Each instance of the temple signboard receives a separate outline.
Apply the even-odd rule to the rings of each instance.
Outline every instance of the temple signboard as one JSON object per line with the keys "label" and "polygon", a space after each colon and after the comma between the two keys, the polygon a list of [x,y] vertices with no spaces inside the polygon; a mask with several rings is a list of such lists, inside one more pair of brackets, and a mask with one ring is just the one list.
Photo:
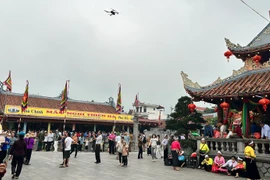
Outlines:
{"label": "temple signboard", "polygon": [[26,116],[45,117],[66,118],[87,119],[95,120],[114,121],[118,121],[133,122],[132,120],[133,116],[129,115],[117,114],[101,113],[97,112],[91,112],[72,110],[67,110],[66,112],[62,112],[58,109],[43,108],[35,107],[29,107],[24,111],[26,112],[22,112],[20,106],[6,105],[5,108],[5,114],[8,115],[19,115]]}

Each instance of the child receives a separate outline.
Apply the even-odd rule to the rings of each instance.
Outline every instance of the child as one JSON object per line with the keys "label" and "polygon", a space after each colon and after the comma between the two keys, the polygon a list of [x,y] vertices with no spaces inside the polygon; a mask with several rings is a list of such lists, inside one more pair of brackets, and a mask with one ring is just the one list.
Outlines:
{"label": "child", "polygon": [[129,147],[125,141],[123,143],[122,155],[122,159],[123,163],[122,165],[123,167],[127,166],[128,162],[127,155],[128,157],[128,151]]}

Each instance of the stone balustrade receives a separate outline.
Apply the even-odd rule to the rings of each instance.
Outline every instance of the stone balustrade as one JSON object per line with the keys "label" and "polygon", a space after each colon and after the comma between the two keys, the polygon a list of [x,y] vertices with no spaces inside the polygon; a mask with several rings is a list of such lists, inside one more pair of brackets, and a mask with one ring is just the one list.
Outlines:
{"label": "stone balustrade", "polygon": [[[214,154],[218,151],[222,151],[223,154],[233,155],[243,155],[244,153],[244,149],[248,140],[246,139],[236,139],[214,138],[209,138],[207,139],[206,139],[208,146],[210,150],[210,154]],[[269,145],[270,141],[269,140],[259,139],[254,139],[253,141],[255,145],[255,152],[258,158],[260,157],[269,156]],[[197,139],[198,151],[199,149],[200,139]]]}

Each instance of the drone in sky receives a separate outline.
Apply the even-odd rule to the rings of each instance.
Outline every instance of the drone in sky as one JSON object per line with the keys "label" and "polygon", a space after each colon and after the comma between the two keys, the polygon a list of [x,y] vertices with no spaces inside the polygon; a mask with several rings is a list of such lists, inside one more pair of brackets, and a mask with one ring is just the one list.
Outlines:
{"label": "drone in sky", "polygon": [[120,13],[113,9],[109,10],[110,11],[107,10],[103,10],[107,13],[109,13],[107,14],[111,16],[116,15]]}

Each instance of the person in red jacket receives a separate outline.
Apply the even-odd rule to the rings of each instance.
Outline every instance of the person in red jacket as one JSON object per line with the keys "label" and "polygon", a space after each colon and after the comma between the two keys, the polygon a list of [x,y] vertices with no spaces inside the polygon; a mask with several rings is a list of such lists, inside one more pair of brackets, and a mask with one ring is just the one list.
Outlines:
{"label": "person in red jacket", "polygon": [[172,159],[173,169],[177,171],[179,171],[178,164],[179,164],[178,161],[178,156],[181,149],[180,142],[179,144],[178,137],[177,138],[175,135],[174,140],[171,145]]}

